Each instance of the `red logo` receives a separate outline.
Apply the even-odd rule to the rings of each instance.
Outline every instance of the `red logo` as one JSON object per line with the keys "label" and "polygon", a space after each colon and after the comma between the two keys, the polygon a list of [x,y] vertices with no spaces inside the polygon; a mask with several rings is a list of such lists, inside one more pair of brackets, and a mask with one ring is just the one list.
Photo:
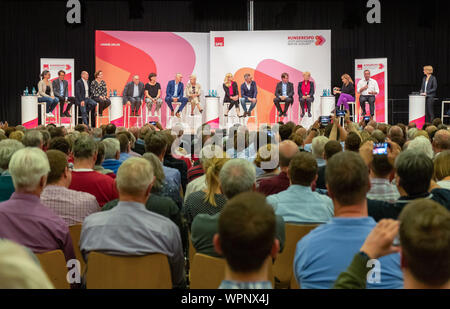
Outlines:
{"label": "red logo", "polygon": [[223,47],[224,45],[224,37],[215,37],[215,45],[216,47],[219,46]]}
{"label": "red logo", "polygon": [[363,65],[362,64],[358,64],[357,67],[358,70],[362,70],[363,69]]}
{"label": "red logo", "polygon": [[49,64],[45,64],[44,63],[43,68],[48,70],[49,68]]}
{"label": "red logo", "polygon": [[380,63],[379,66],[379,68],[380,70],[384,68],[384,65]]}
{"label": "red logo", "polygon": [[317,35],[315,38],[316,40],[315,44],[316,46],[320,46],[324,44],[326,42],[325,38],[321,35]]}

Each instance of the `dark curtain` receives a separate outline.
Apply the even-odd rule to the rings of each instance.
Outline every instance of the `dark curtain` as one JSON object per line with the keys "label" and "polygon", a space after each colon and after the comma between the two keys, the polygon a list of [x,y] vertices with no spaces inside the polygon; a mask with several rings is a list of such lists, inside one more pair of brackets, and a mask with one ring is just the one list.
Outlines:
{"label": "dark curtain", "polygon": [[[41,57],[75,58],[75,78],[78,79],[80,70],[92,72],[95,68],[95,53],[94,48],[95,30],[181,31],[186,32],[206,32],[210,31],[247,30],[247,1],[82,1],[84,9],[83,24],[79,26],[67,25],[65,21],[67,9],[65,0],[57,1],[0,1],[1,47],[2,64],[1,69],[0,120],[8,120],[12,125],[20,123],[20,95],[27,85],[30,90],[39,80],[39,61]],[[366,0],[326,1],[322,0],[308,1],[258,1],[254,3],[254,30],[332,29],[332,37],[332,86],[340,86],[340,75],[348,72],[353,78],[355,58],[365,58],[388,57],[389,98],[406,98],[410,92],[419,90],[423,74],[422,67],[429,64],[434,67],[438,83],[438,98],[445,98],[449,92],[448,52],[450,43],[450,25],[447,1],[430,0],[418,2],[381,0],[381,24],[367,24],[366,19]]]}

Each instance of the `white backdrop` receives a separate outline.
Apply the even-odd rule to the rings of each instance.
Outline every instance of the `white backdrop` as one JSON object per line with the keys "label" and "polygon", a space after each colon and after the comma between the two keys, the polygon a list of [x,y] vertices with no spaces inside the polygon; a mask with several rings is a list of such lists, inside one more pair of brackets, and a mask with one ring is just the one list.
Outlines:
{"label": "white backdrop", "polygon": [[290,80],[294,85],[294,122],[298,123],[298,113],[299,109],[297,84],[303,79],[302,72],[309,71],[316,85],[315,98],[312,108],[313,118],[304,118],[303,124],[311,123],[320,116],[320,99],[323,89],[331,88],[331,30],[291,30],[287,31],[244,31],[210,32],[210,87],[218,91],[221,101],[224,95],[222,86],[226,73],[234,74],[240,90],[240,84],[243,80],[243,72],[253,72],[254,79],[258,86],[258,113],[259,123],[273,122],[274,112],[273,98],[276,84],[281,78],[281,73],[288,72],[290,76]]}

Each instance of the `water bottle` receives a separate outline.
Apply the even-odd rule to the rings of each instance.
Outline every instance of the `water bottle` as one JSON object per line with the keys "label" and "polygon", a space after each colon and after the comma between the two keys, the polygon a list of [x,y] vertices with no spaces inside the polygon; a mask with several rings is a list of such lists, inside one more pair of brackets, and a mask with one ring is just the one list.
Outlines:
{"label": "water bottle", "polygon": [[116,95],[117,97],[117,91],[115,89],[113,93],[115,97]]}
{"label": "water bottle", "polygon": [[112,90],[110,89],[109,95],[111,98],[112,94]]}
{"label": "water bottle", "polygon": [[211,98],[211,88],[209,91],[209,95]]}
{"label": "water bottle", "polygon": [[27,96],[29,95],[29,91],[27,86],[24,92],[24,95]]}
{"label": "water bottle", "polygon": [[214,90],[214,97],[217,97],[217,90]]}
{"label": "water bottle", "polygon": [[33,96],[37,94],[36,93],[35,87],[33,87],[32,92],[32,94]]}
{"label": "water bottle", "polygon": [[323,91],[322,96],[326,96],[326,90],[324,88]]}
{"label": "water bottle", "polygon": [[328,91],[328,96],[331,96],[331,92],[329,88]]}

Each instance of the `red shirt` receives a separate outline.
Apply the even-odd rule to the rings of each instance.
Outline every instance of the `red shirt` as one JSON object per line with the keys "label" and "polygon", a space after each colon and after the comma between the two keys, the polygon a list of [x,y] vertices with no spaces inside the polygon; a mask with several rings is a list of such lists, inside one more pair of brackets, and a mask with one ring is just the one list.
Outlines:
{"label": "red shirt", "polygon": [[304,81],[302,84],[301,88],[302,90],[302,94],[306,96],[307,95],[309,95],[310,91],[310,87],[311,85],[309,81]]}
{"label": "red shirt", "polygon": [[267,196],[271,195],[276,194],[285,190],[290,186],[290,181],[286,173],[282,171],[279,175],[271,177],[272,178],[262,179],[260,182],[257,191]]}
{"label": "red shirt", "polygon": [[232,95],[233,97],[233,83],[231,83],[229,87],[230,98]]}
{"label": "red shirt", "polygon": [[100,207],[103,207],[103,205],[110,201],[118,198],[118,192],[115,185],[115,180],[109,176],[99,173],[95,171],[72,171],[72,182],[68,189],[85,192],[89,193],[95,196]]}

